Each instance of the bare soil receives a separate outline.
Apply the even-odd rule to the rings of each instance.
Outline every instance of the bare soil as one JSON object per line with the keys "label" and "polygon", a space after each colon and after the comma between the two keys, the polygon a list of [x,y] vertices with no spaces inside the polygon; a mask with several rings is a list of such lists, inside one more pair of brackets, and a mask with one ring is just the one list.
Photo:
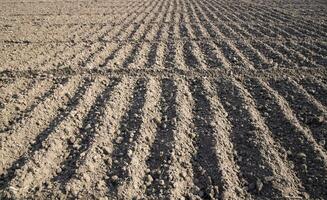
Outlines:
{"label": "bare soil", "polygon": [[213,0],[82,0],[0,0],[0,199],[236,199],[327,199],[327,2],[322,0],[289,0],[283,1],[243,0],[239,1]]}

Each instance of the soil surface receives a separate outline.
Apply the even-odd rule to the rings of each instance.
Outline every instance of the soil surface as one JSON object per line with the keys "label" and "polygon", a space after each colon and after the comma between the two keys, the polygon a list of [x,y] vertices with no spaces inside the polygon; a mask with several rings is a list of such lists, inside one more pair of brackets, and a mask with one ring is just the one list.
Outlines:
{"label": "soil surface", "polygon": [[0,199],[211,199],[327,199],[327,2],[323,0],[271,0],[107,0],[0,0]]}

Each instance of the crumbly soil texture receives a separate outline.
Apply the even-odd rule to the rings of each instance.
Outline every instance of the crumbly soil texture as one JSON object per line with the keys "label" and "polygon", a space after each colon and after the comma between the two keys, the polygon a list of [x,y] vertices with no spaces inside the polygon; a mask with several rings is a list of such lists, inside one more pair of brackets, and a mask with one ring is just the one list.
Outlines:
{"label": "crumbly soil texture", "polygon": [[223,200],[246,199],[327,199],[327,2],[323,0],[270,0],[55,0],[0,0],[0,199],[135,199]]}

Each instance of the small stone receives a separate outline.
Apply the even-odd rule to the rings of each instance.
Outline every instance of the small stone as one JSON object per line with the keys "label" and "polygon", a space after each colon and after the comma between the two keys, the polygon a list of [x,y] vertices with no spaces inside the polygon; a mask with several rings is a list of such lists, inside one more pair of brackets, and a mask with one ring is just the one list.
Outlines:
{"label": "small stone", "polygon": [[152,184],[151,183],[153,182],[153,179],[151,175],[147,175],[145,179],[145,183],[147,187],[148,186]]}
{"label": "small stone", "polygon": [[201,196],[201,198],[204,197],[204,193],[205,195],[204,191],[200,190],[198,194],[200,198]]}
{"label": "small stone", "polygon": [[113,182],[117,182],[119,178],[117,175],[113,175],[111,178],[111,179]]}
{"label": "small stone", "polygon": [[105,155],[109,155],[110,153],[110,149],[107,147],[103,147],[103,149],[102,150]]}
{"label": "small stone", "polygon": [[301,159],[306,159],[306,154],[305,154],[302,152],[301,152],[297,154],[297,157]]}
{"label": "small stone", "polygon": [[320,140],[319,143],[319,145],[324,146],[326,144],[325,140]]}
{"label": "small stone", "polygon": [[128,157],[132,157],[133,153],[133,151],[129,149],[127,152]]}
{"label": "small stone", "polygon": [[256,184],[256,188],[257,192],[260,192],[262,190],[263,186],[263,184],[261,180],[259,179],[257,179]]}
{"label": "small stone", "polygon": [[186,200],[186,198],[182,196],[178,199],[181,200]]}
{"label": "small stone", "polygon": [[0,102],[0,109],[1,109],[5,108],[5,104],[2,102]]}
{"label": "small stone", "polygon": [[305,192],[300,195],[303,196],[303,199],[309,199],[310,197],[311,196],[307,193]]}
{"label": "small stone", "polygon": [[305,164],[301,164],[301,167],[302,171],[307,172],[307,165]]}
{"label": "small stone", "polygon": [[163,186],[165,184],[164,180],[160,180],[159,183],[159,185]]}
{"label": "small stone", "polygon": [[187,177],[187,173],[184,171],[180,173],[180,176],[185,179]]}
{"label": "small stone", "polygon": [[57,174],[61,173],[62,171],[61,167],[60,169],[59,167],[56,171]]}
{"label": "small stone", "polygon": [[318,116],[309,116],[305,118],[305,120],[306,124],[310,125],[311,124],[318,125],[322,124],[325,120],[324,118],[326,118],[322,115]]}
{"label": "small stone", "polygon": [[324,116],[320,115],[322,116],[318,116],[316,120],[318,123],[323,123],[324,121]]}
{"label": "small stone", "polygon": [[160,124],[160,122],[157,118],[153,118],[152,120],[156,125]]}
{"label": "small stone", "polygon": [[268,182],[270,182],[274,180],[274,177],[272,176],[267,176],[266,178],[265,176],[265,181]]}
{"label": "small stone", "polygon": [[122,137],[117,137],[116,142],[118,144],[122,143],[122,142],[124,138]]}

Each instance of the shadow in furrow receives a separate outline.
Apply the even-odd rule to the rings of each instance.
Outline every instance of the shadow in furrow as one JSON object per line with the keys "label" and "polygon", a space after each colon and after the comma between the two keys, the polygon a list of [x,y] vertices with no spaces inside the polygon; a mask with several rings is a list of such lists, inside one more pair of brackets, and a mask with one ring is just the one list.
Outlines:
{"label": "shadow in furrow", "polygon": [[[201,40],[198,44],[205,57],[205,63],[211,68],[222,67],[223,65],[222,60],[217,57],[213,51],[214,51],[214,49],[211,45],[206,42],[201,42]],[[191,23],[190,24],[191,28],[195,35],[197,39],[204,38],[204,36],[199,25],[196,22],[196,20],[192,10],[191,9],[189,3],[185,3],[187,4],[183,6],[187,7],[186,8],[188,16],[189,15]]]}
{"label": "shadow in furrow", "polygon": [[[156,63],[156,59],[157,55],[158,47],[160,43],[158,42],[153,42],[155,43],[151,45],[149,52],[147,61],[146,66],[151,67]],[[159,41],[161,38],[163,32],[163,28],[165,24],[166,23],[161,22],[159,29],[155,37],[154,41]],[[165,20],[167,16],[168,13],[166,9],[164,16],[163,15],[163,20]]]}
{"label": "shadow in furrow", "polygon": [[228,119],[232,125],[230,138],[234,146],[235,152],[235,160],[240,169],[240,179],[245,179],[248,192],[256,198],[279,198],[283,196],[280,191],[273,187],[272,183],[265,183],[262,188],[258,186],[257,182],[262,182],[267,177],[273,176],[273,170],[267,163],[261,152],[262,151],[257,141],[257,135],[262,134],[255,126],[242,94],[241,92],[231,81],[219,80],[217,83],[217,90],[223,106],[228,114]]}
{"label": "shadow in furrow", "polygon": [[224,41],[218,42],[214,41],[214,42],[222,51],[222,52],[227,59],[232,65],[232,66],[236,66],[245,67],[242,61],[242,58],[231,48],[229,44]]}
{"label": "shadow in furrow", "polygon": [[285,44],[287,47],[295,51],[300,53],[306,57],[309,61],[314,62],[319,65],[323,67],[326,67],[327,65],[327,58],[318,54],[316,54],[304,47],[295,42],[289,41],[288,40]]}
{"label": "shadow in furrow", "polygon": [[318,144],[321,144],[324,149],[327,150],[327,145],[326,143],[327,139],[327,135],[325,134],[327,130],[327,121],[324,119],[327,117],[327,113],[324,113],[324,111],[319,109],[316,105],[312,103],[312,101],[305,96],[297,87],[290,82],[286,80],[270,80],[270,86],[276,90],[280,95],[288,101],[289,105],[292,109],[296,115],[297,119],[303,124],[301,125],[307,126],[311,131],[314,137]]}
{"label": "shadow in furrow", "polygon": [[56,175],[52,180],[61,183],[63,187],[76,173],[78,165],[81,160],[81,155],[88,150],[91,145],[93,144],[97,127],[101,126],[104,122],[101,121],[101,119],[105,113],[105,107],[110,98],[111,93],[119,81],[117,79],[113,79],[106,87],[104,91],[97,96],[95,101],[86,116],[83,120],[82,126],[79,132],[76,136],[77,137],[76,141],[79,141],[78,144],[69,143],[68,146],[69,155],[67,157],[62,163],[60,163],[61,168],[61,172]]}
{"label": "shadow in furrow", "polygon": [[284,56],[289,59],[293,63],[298,65],[298,67],[315,67],[317,66],[313,63],[307,60],[302,57],[301,57],[297,54],[293,52],[289,49],[287,49],[285,45],[281,45],[275,42],[269,41],[267,41],[266,44],[270,46],[272,48],[279,52]]}
{"label": "shadow in furrow", "polygon": [[327,171],[322,160],[312,145],[311,142],[306,139],[301,130],[294,126],[290,120],[286,118],[285,114],[281,109],[280,105],[277,104],[277,100],[256,80],[252,79],[247,79],[244,84],[253,97],[260,113],[264,116],[265,121],[272,134],[274,140],[278,141],[285,150],[286,158],[294,163],[293,168],[306,190],[312,198],[327,198],[327,191],[323,188],[327,188],[327,184],[326,179],[327,175]]}
{"label": "shadow in furrow", "polygon": [[190,39],[189,34],[184,22],[182,21],[183,19],[183,14],[181,14],[180,19],[181,17],[181,21],[179,25],[179,30],[181,38],[188,39]]}
{"label": "shadow in furrow", "polygon": [[21,112],[11,120],[9,122],[9,127],[6,127],[0,130],[0,134],[1,133],[7,132],[14,129],[13,125],[20,123],[29,117],[30,117],[31,114],[38,105],[45,101],[51,96],[53,95],[56,89],[65,84],[68,82],[68,78],[62,78],[64,79],[59,79],[54,81],[53,86],[46,92],[42,95],[36,98],[36,100],[32,105]]}
{"label": "shadow in furrow", "polygon": [[[146,64],[147,67],[152,67],[156,62],[158,47],[160,43],[158,42],[154,42],[150,47],[149,53],[148,54],[148,58]],[[164,24],[165,23],[161,23],[161,24],[157,33],[156,38],[155,36],[155,41],[159,41],[159,40],[161,37]]]}
{"label": "shadow in furrow", "polygon": [[266,44],[262,42],[258,41],[252,41],[251,43],[254,48],[256,49],[263,55],[268,59],[272,60],[273,62],[278,64],[282,66],[283,67],[291,67],[295,65],[293,64],[292,64],[287,60],[275,51],[272,49]]}
{"label": "shadow in furrow", "polygon": [[191,42],[187,41],[186,41],[183,46],[183,53],[185,64],[189,67],[194,68],[198,67],[199,63],[199,62],[195,56],[193,52],[193,46]]}
{"label": "shadow in furrow", "polygon": [[248,42],[243,41],[239,41],[234,43],[237,48],[241,50],[242,50],[243,54],[246,55],[249,60],[250,61],[251,61],[256,69],[262,69],[262,68],[266,69],[270,67],[272,67],[267,63],[259,56],[258,52],[253,49],[251,49],[247,43]]}
{"label": "shadow in furrow", "polygon": [[[140,50],[140,48],[142,44],[142,42],[137,42],[134,46],[128,57],[125,59],[122,65],[122,68],[126,68],[131,64],[134,62],[138,55]],[[140,39],[140,41],[144,41],[145,38],[148,33],[152,27],[151,23],[150,25],[149,23],[146,28],[146,29],[142,35]],[[155,18],[151,19],[154,20],[154,19]]]}
{"label": "shadow in furrow", "polygon": [[[169,179],[168,171],[172,161],[172,156],[174,136],[174,130],[176,127],[175,121],[177,116],[176,111],[176,100],[177,88],[173,81],[169,79],[162,79],[162,90],[160,103],[161,109],[162,121],[158,124],[156,137],[150,151],[151,154],[146,162],[153,180],[152,184],[145,190],[149,195],[158,196],[156,197],[169,195],[161,192],[162,191],[167,192],[172,186],[172,180]],[[164,180],[164,184],[158,182],[161,180]]]}
{"label": "shadow in furrow", "polygon": [[201,42],[198,44],[205,57],[206,64],[211,68],[218,68],[223,67],[223,64],[220,58],[217,57],[214,52],[214,48],[209,44],[206,42]]}
{"label": "shadow in furrow", "polygon": [[218,163],[218,158],[215,149],[220,147],[216,147],[216,140],[215,136],[216,132],[210,123],[213,121],[210,103],[206,97],[205,90],[199,80],[194,80],[190,82],[190,88],[193,98],[195,102],[195,106],[193,110],[194,115],[193,122],[195,126],[195,142],[194,146],[197,147],[197,153],[192,157],[192,162],[194,177],[194,182],[199,190],[197,195],[204,199],[218,199],[223,192],[224,188],[224,184],[222,182],[222,178],[221,169]]}
{"label": "shadow in furrow", "polygon": [[167,47],[165,54],[164,62],[164,66],[167,68],[175,68],[175,58],[176,50],[174,38],[174,25],[170,25],[168,32],[168,36]]}
{"label": "shadow in furrow", "polygon": [[320,41],[314,42],[308,42],[302,41],[304,42],[299,42],[298,44],[307,49],[318,55],[321,55],[323,57],[327,57],[327,47],[324,43]]}
{"label": "shadow in furrow", "polygon": [[304,79],[300,81],[300,84],[305,88],[307,92],[313,96],[318,100],[325,106],[327,107],[327,88],[325,87],[324,87],[317,82],[313,80],[305,79]]}
{"label": "shadow in furrow", "polygon": [[107,185],[110,191],[116,193],[118,186],[128,178],[129,174],[126,170],[126,165],[130,164],[132,154],[134,149],[134,143],[140,136],[140,131],[141,125],[143,121],[142,116],[143,114],[142,109],[144,106],[146,99],[146,79],[139,79],[136,84],[133,94],[131,105],[127,113],[125,113],[121,122],[117,137],[113,146],[112,160],[113,162],[107,173],[110,177],[117,176],[117,179],[107,181]]}
{"label": "shadow in furrow", "polygon": [[[104,64],[99,65],[100,68],[105,67],[111,60],[115,58],[116,54],[124,47],[124,44],[120,43],[116,49],[107,57],[105,59],[103,63]],[[140,42],[137,42],[137,43],[133,49],[132,52],[133,56],[132,54],[123,64],[123,67],[125,67],[135,59],[135,54],[137,53],[140,46]],[[119,37],[123,32],[130,24],[125,24],[119,31],[115,37],[113,39],[114,41],[119,40]],[[140,27],[141,24],[136,24],[131,32],[127,38],[132,38],[133,35],[137,32]],[[151,12],[148,12],[144,17],[143,16],[141,22],[149,16]],[[146,33],[145,32],[140,41],[144,41],[143,40],[146,35]],[[136,19],[138,16],[137,14],[133,19],[132,21]],[[149,24],[148,28],[151,27]],[[157,1],[156,6],[158,3]]]}
{"label": "shadow in furrow", "polygon": [[12,163],[12,165],[8,168],[4,174],[0,175],[0,179],[4,181],[0,181],[0,189],[7,187],[7,186],[11,180],[15,177],[15,172],[20,169],[25,165],[29,158],[33,157],[37,151],[41,149],[43,143],[49,136],[66,118],[77,106],[80,99],[81,99],[92,82],[85,80],[84,81],[84,82],[76,91],[69,101],[68,100],[67,106],[65,109],[59,108],[59,112],[55,118],[51,121],[47,128],[37,135],[34,142],[28,149],[26,153],[18,159]]}

